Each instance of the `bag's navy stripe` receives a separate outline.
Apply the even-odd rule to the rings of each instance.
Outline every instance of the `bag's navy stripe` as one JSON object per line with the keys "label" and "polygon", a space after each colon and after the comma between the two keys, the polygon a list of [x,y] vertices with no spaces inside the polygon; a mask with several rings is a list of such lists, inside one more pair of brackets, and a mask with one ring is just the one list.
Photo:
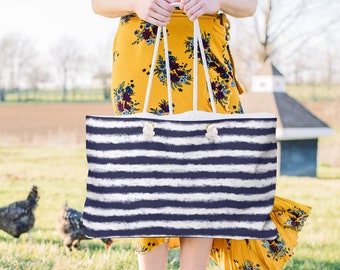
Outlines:
{"label": "bag's navy stripe", "polygon": [[206,165],[233,164],[237,165],[254,164],[263,164],[274,163],[278,160],[276,158],[256,157],[218,157],[195,159],[181,159],[162,157],[149,157],[145,156],[133,157],[128,157],[122,158],[118,157],[113,159],[109,158],[102,158],[98,157],[88,156],[86,160],[90,163],[99,164],[110,164],[133,165],[137,164],[144,165],[160,164],[179,165],[186,165],[190,164],[197,165]]}
{"label": "bag's navy stripe", "polygon": [[[89,181],[87,185],[88,196],[85,203],[84,224],[94,222],[93,228],[83,228],[87,236],[101,238],[105,237],[190,236],[217,236],[233,238],[274,238],[278,232],[265,224],[270,221],[269,213],[262,213],[272,208],[274,199],[271,195],[275,189],[276,167],[271,165],[276,163],[276,157],[272,157],[277,147],[275,140],[275,117],[258,119],[254,118],[189,121],[139,118],[109,117],[97,117],[87,116],[87,150],[98,150],[99,152],[88,152],[87,159],[89,163],[88,175],[94,183]],[[196,128],[221,123],[221,127],[217,127],[220,136],[233,136],[233,142],[224,142],[209,143],[205,140],[201,145],[191,145],[191,138],[205,137],[206,130]],[[145,141],[139,142],[129,142],[130,135],[142,135],[142,121],[154,122],[155,132],[164,142]],[[158,186],[148,186],[147,181],[160,178],[167,181],[185,179],[193,181],[206,179],[210,184],[206,186],[177,187],[163,182]],[[243,186],[239,187],[219,185],[214,186],[213,179],[226,181],[233,179],[249,181],[254,180],[251,187]],[[128,172],[121,169],[132,165],[144,165],[151,168],[145,172],[137,172],[132,169]],[[247,229],[237,225],[220,229],[218,227],[228,221],[247,223]],[[174,166],[181,168],[193,165],[192,171],[186,172],[167,172]],[[151,214],[147,209],[158,209],[172,207],[171,214],[159,212]],[[128,185],[128,179],[143,179],[144,183],[137,186]],[[102,135],[103,141],[112,141],[109,143],[96,143],[91,135]],[[152,163],[167,167],[168,170],[152,171]],[[205,156],[203,151],[213,151],[220,150],[216,157]],[[223,170],[224,164],[234,165],[236,171],[228,172]],[[115,228],[114,224],[129,223],[133,226],[121,230],[124,226]],[[177,138],[184,138],[186,145],[173,145]],[[125,151],[138,150],[138,156],[123,155]],[[212,172],[194,170],[201,165],[207,166]],[[125,186],[112,186],[117,179],[124,180]],[[204,225],[202,229],[190,228],[201,221]],[[181,154],[193,154],[192,159],[180,158]],[[117,143],[121,136],[127,136],[126,143]],[[246,165],[247,172],[237,171],[240,165]],[[214,197],[215,192],[223,194],[227,199]],[[221,171],[215,171],[213,165],[223,165]],[[105,211],[118,211],[112,216],[106,216]],[[208,198],[191,194],[212,194]],[[173,127],[180,130],[166,129],[167,122]],[[187,229],[175,228],[179,222]],[[247,137],[266,136],[246,141]],[[105,179],[103,187],[96,179]],[[262,164],[260,171],[252,164]],[[103,230],[102,223],[112,224]],[[90,214],[85,210],[92,207],[94,212]],[[129,210],[134,211],[124,215],[118,214]],[[188,195],[188,201],[181,199],[183,195]],[[161,151],[161,156],[154,156],[157,151]],[[194,124],[194,130],[185,127]],[[266,137],[270,143],[261,143]],[[234,123],[243,127],[231,127]],[[110,170],[100,173],[101,168]],[[145,221],[151,222],[152,226],[146,225]],[[238,153],[244,157],[233,157]],[[104,153],[111,154],[103,159]],[[239,150],[237,153],[227,151]],[[106,201],[110,198],[117,201]],[[231,199],[232,195],[236,195],[235,199]],[[119,165],[116,171],[114,165]],[[259,222],[264,225],[253,224]],[[107,128],[108,121],[111,127]],[[110,153],[105,151],[116,150]]]}
{"label": "bag's navy stripe", "polygon": [[[142,178],[167,178],[170,182],[172,178],[173,179],[207,179],[207,172],[182,172],[174,173],[168,174],[170,173],[156,172],[157,171],[151,172],[97,172],[89,171],[88,176],[93,178],[110,179],[118,179],[131,178],[135,179]],[[249,172],[250,173],[242,172],[233,172],[229,173],[223,172],[209,172],[209,178],[218,179],[235,179],[265,179],[273,177],[276,177],[276,170],[272,170],[265,172],[255,172],[257,173]]]}
{"label": "bag's navy stripe", "polygon": [[237,214],[213,214],[211,215],[207,214],[203,214],[187,215],[179,213],[172,213],[171,215],[167,214],[152,214],[140,215],[118,216],[103,216],[87,214],[83,217],[88,221],[93,222],[123,222],[132,223],[140,221],[155,221],[159,220],[166,221],[184,221],[188,220],[193,221],[212,221],[210,222],[223,221],[227,220],[233,222],[256,222],[265,220],[268,218],[268,214],[255,214],[251,215]]}
{"label": "bag's navy stripe", "polygon": [[208,202],[210,201],[201,202],[203,201],[177,201],[164,199],[155,201],[146,199],[127,203],[128,202],[103,202],[86,198],[86,205],[92,206],[92,207],[104,209],[131,210],[147,208],[175,207],[188,208],[202,208],[215,209],[224,208],[241,209],[245,209],[255,207],[265,207],[272,206],[274,199],[270,198],[265,200],[253,201],[236,201],[232,200],[216,201]]}
{"label": "bag's navy stripe", "polygon": [[100,187],[89,184],[87,186],[88,190],[95,193],[108,194],[112,194],[113,197],[116,194],[139,193],[155,193],[159,194],[166,193],[182,194],[199,193],[207,193],[224,192],[229,193],[246,195],[259,194],[264,194],[271,191],[275,188],[275,184],[263,187],[230,187],[220,186],[184,187],[162,186],[152,186],[148,187],[144,186],[133,186],[111,187]]}
{"label": "bag's navy stripe", "polygon": [[265,151],[273,150],[277,149],[277,143],[261,143],[237,142],[233,142],[220,144],[218,143],[214,144],[192,145],[172,145],[155,142],[129,143],[122,143],[118,144],[112,143],[98,143],[86,140],[86,148],[90,150],[108,151],[111,150],[150,150],[161,151],[178,152],[201,151],[226,150],[247,150],[256,151],[260,150],[262,151],[267,150]]}
{"label": "bag's navy stripe", "polygon": [[204,236],[211,236],[218,235],[223,236],[227,235],[231,238],[234,237],[238,238],[251,239],[257,238],[262,239],[274,239],[277,235],[277,230],[260,230],[260,231],[243,228],[234,228],[216,229],[212,228],[200,229],[195,229],[193,228],[185,229],[167,228],[161,227],[146,227],[146,228],[131,230],[114,230],[114,228],[111,230],[92,230],[88,228],[84,228],[84,231],[87,236],[96,238],[117,237],[127,237],[145,235],[145,236],[149,235],[154,237],[183,236],[193,236],[197,235]]}
{"label": "bag's navy stripe", "polygon": [[[121,128],[116,128],[94,127],[86,127],[86,133],[90,135],[110,135],[114,136],[127,135],[132,135],[143,134],[141,127]],[[275,134],[275,128],[263,128],[259,129],[249,128],[218,128],[219,135],[242,135],[251,136],[268,135]],[[159,128],[155,128],[155,133],[159,136],[170,137],[174,138],[179,137],[183,138],[188,137],[200,136],[205,137],[206,130],[185,131],[167,130]]]}

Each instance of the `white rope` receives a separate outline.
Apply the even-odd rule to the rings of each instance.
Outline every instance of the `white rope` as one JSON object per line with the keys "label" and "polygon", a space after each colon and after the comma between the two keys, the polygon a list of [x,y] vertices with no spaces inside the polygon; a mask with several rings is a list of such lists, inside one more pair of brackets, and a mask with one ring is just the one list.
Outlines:
{"label": "white rope", "polygon": [[[194,22],[193,47],[194,60],[193,61],[193,111],[197,111],[198,103],[198,46],[199,46],[207,85],[209,96],[210,101],[213,113],[216,113],[216,108],[214,100],[214,96],[211,84],[208,68],[207,62],[202,39],[198,20],[196,19]],[[170,64],[168,44],[166,26],[158,27],[157,32],[152,60],[145,99],[143,109],[143,113],[146,113],[148,108],[154,73],[161,35],[161,32],[163,32],[164,51],[165,56],[166,72],[167,86],[168,98],[169,114],[173,114],[172,86],[171,83]]]}
{"label": "white rope", "polygon": [[143,110],[143,114],[147,112],[150,96],[152,84],[153,77],[154,75],[154,71],[156,63],[157,54],[159,46],[160,41],[161,29],[162,28],[158,27],[157,32],[155,43],[155,44],[150,71],[147,88],[145,98]]}
{"label": "white rope", "polygon": [[212,90],[210,77],[205,53],[202,39],[200,31],[199,23],[197,19],[196,19],[194,23],[194,35],[197,35],[201,54],[202,62],[205,74],[206,82],[209,94],[210,101],[212,108],[212,112],[215,113],[216,113],[216,106],[215,106],[213,90]]}
{"label": "white rope", "polygon": [[198,36],[196,32],[197,30],[194,24],[194,28],[193,47],[193,55],[194,53],[193,62],[193,79],[194,77],[193,86],[193,111],[197,111],[198,103],[198,45],[197,47],[198,41],[197,42]]}
{"label": "white rope", "polygon": [[170,70],[170,63],[169,54],[168,43],[166,27],[164,26],[162,27],[163,31],[164,47],[165,60],[166,66],[167,88],[168,96],[168,98],[169,114],[173,114],[172,92],[172,88]]}

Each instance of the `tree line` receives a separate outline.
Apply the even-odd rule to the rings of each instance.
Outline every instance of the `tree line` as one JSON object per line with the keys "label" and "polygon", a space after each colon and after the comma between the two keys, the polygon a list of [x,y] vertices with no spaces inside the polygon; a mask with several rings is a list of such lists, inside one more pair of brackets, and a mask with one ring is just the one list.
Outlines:
{"label": "tree line", "polygon": [[[340,1],[336,0],[319,1],[315,0],[259,0],[257,12],[253,18],[245,20],[232,20],[232,26],[235,32],[232,36],[232,52],[235,58],[239,76],[243,84],[249,86],[250,77],[265,61],[269,60],[273,62],[285,76],[288,82],[298,84],[313,84],[320,83],[329,85],[339,83],[340,57],[339,48],[339,34],[340,6]],[[6,94],[10,92],[16,92],[20,102],[24,90],[39,91],[37,90],[54,87],[60,89],[62,96],[62,101],[66,101],[71,88],[83,87],[83,78],[90,78],[92,84],[103,89],[103,98],[108,99],[110,95],[110,57],[105,64],[94,57],[83,52],[82,47],[78,45],[76,40],[71,38],[62,38],[50,51],[47,55],[40,52],[33,41],[19,34],[9,34],[0,38],[0,101],[6,101]]]}
{"label": "tree line", "polygon": [[284,75],[287,82],[295,84],[322,84],[327,86],[340,83],[340,52],[337,50],[340,45],[340,12],[340,1],[336,0],[327,0],[323,1],[313,0],[258,0],[258,7],[255,16],[245,23],[238,19],[233,21],[232,27],[235,27],[234,31],[237,39],[232,48],[241,74],[241,77],[247,86],[252,75],[266,60],[270,60]]}
{"label": "tree line", "polygon": [[24,95],[27,90],[35,92],[45,89],[61,89],[61,101],[66,101],[70,94],[71,90],[83,87],[100,87],[103,92],[103,99],[109,99],[110,95],[110,69],[102,63],[96,61],[96,57],[85,52],[82,47],[78,44],[76,39],[68,37],[61,37],[59,41],[46,53],[38,51],[37,44],[22,34],[17,34],[11,33],[0,38],[0,101],[5,102],[7,93],[17,93],[17,101],[24,101]]}

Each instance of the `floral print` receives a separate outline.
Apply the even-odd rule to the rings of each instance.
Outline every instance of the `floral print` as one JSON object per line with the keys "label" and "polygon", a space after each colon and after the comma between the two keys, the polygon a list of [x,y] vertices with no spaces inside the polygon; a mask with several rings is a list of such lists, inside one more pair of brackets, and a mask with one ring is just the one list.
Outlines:
{"label": "floral print", "polygon": [[[169,105],[168,101],[164,100],[161,100],[158,107],[156,108],[152,108],[150,109],[151,113],[159,115],[164,115],[168,113],[169,113]],[[173,103],[173,107],[175,106]]]}
{"label": "floral print", "polygon": [[243,107],[242,106],[240,101],[238,104],[239,105],[232,105],[232,112],[230,113],[244,113]]}
{"label": "floral print", "polygon": [[229,101],[229,97],[231,93],[229,87],[226,82],[222,80],[218,77],[216,80],[211,82],[211,86],[214,93],[214,96],[215,100],[224,106],[228,109]]}
{"label": "floral print", "polygon": [[120,114],[131,114],[136,112],[137,111],[136,106],[140,103],[134,100],[133,101],[134,92],[133,88],[136,86],[133,84],[133,80],[132,80],[126,85],[125,86],[125,82],[122,82],[117,89],[113,89],[113,93],[115,98],[116,111]]}
{"label": "floral print", "polygon": [[278,215],[280,215],[280,216],[286,213],[290,215],[289,216],[287,220],[285,222],[285,226],[286,228],[290,228],[297,231],[301,231],[301,230],[305,223],[308,217],[308,215],[304,210],[299,208],[294,205],[292,208],[286,209],[282,209],[278,211]]}
{"label": "floral print", "polygon": [[263,247],[264,247],[268,250],[267,257],[272,258],[272,259],[277,261],[285,256],[289,255],[290,251],[290,248],[287,248],[285,243],[284,239],[280,238],[280,235],[278,235],[276,239],[263,241]]}
{"label": "floral print", "polygon": [[[276,270],[283,269],[284,265],[292,258],[294,249],[298,235],[298,231],[292,227],[287,227],[285,223],[290,220],[292,209],[300,209],[301,216],[307,217],[311,208],[279,197],[275,197],[274,204],[274,208],[270,216],[277,227],[278,234],[275,240],[266,240],[246,239],[242,240],[230,239],[214,239],[213,245],[210,254],[212,259],[219,265],[220,269],[231,270]],[[152,242],[156,243],[155,247],[169,241],[169,246],[173,248],[179,246],[179,242],[177,238],[172,238],[168,239],[162,238],[152,238]],[[138,241],[140,253],[144,250],[150,251],[150,238],[145,238]]]}
{"label": "floral print", "polygon": [[156,242],[152,242],[150,241],[146,244],[148,245],[137,245],[136,248],[136,253],[144,253],[148,251],[150,251],[157,246],[157,243]]}
{"label": "floral print", "polygon": [[[261,270],[259,264],[254,264],[254,263],[247,260],[248,261],[246,261],[238,267],[238,269],[243,270]],[[236,259],[235,262],[236,263],[238,264],[238,262]]]}
{"label": "floral print", "polygon": [[125,24],[129,22],[131,18],[136,17],[136,14],[132,14],[128,15],[121,17],[120,22],[121,24]]}
{"label": "floral print", "polygon": [[[211,84],[214,95],[215,101],[219,103],[226,108],[226,111],[233,111],[228,108],[229,103],[229,98],[232,93],[229,89],[237,87],[233,77],[233,69],[231,61],[227,59],[223,59],[224,61],[222,64],[215,55],[211,53],[210,46],[210,34],[204,33],[202,35],[202,41],[206,57],[207,64],[209,68],[215,71],[217,75],[215,78],[211,78]],[[186,47],[186,53],[188,53],[188,58],[193,58],[193,38],[189,38],[185,43]],[[198,59],[202,65],[202,58],[200,50],[198,50]]]}
{"label": "floral print", "polygon": [[[309,207],[279,197],[275,197],[273,210],[270,215],[278,230],[278,237],[273,240],[241,239],[214,239],[210,255],[213,260],[220,265],[220,269],[241,270],[275,270],[282,269],[287,261],[292,257],[298,235],[305,223],[310,211]],[[115,114],[120,115],[133,114],[142,110],[148,81],[157,28],[149,23],[141,20],[133,14],[121,18],[117,34],[120,38],[115,40],[113,51],[112,90],[112,101]],[[205,15],[199,18],[208,68],[217,109],[218,113],[244,113],[239,96],[243,91],[236,79],[234,66],[229,46],[229,21],[223,13],[214,15]],[[192,109],[193,67],[192,63],[193,53],[192,23],[188,21],[186,16],[178,10],[167,27],[169,46],[169,57],[171,69],[171,84],[175,113],[181,113]],[[167,94],[164,53],[163,55],[162,41],[156,60],[155,74],[152,86],[148,111],[155,114],[162,115],[169,113],[169,107]],[[169,242],[169,248],[175,248],[179,246],[179,238],[146,238],[138,239],[137,252],[142,253],[149,252],[165,242]],[[199,78],[198,83],[198,109],[207,111],[211,111],[209,96],[206,90],[206,83],[204,79]],[[202,68],[201,55],[199,51],[199,69]]]}
{"label": "floral print", "polygon": [[[192,71],[189,69],[187,69],[187,64],[185,63],[179,64],[178,62],[178,58],[174,56],[171,55],[171,52],[169,52],[169,61],[170,71],[171,85],[172,89],[176,89],[181,92],[183,91],[183,84],[190,85],[190,81],[192,81],[192,77],[190,73]],[[158,59],[157,64],[155,68],[155,73],[158,77],[161,82],[166,85],[167,78],[166,77],[166,66],[165,59],[161,56],[159,56]]]}
{"label": "floral print", "polygon": [[131,44],[139,44],[139,43],[144,41],[147,45],[151,45],[155,43],[155,40],[157,32],[157,28],[156,26],[144,21],[142,21],[140,25],[139,29],[135,30],[134,34],[136,35],[136,40]]}
{"label": "floral print", "polygon": [[[117,33],[120,37],[129,31],[129,37],[123,43],[117,45],[121,39],[115,40],[113,54],[114,66],[113,64],[112,89],[112,99],[116,113],[121,114],[140,112],[144,97],[140,91],[145,91],[150,68],[152,55],[157,31],[157,27],[145,21],[141,20],[134,14],[121,17],[121,22]],[[204,30],[204,23],[201,23],[203,43],[207,60],[212,87],[216,104],[218,104],[217,111],[221,113],[242,113],[243,111],[240,105],[239,94],[243,90],[235,82],[234,71],[233,64],[225,43],[217,44],[213,44],[212,40],[211,33]],[[176,100],[181,100],[180,105],[176,106],[174,113],[180,113],[192,109],[192,103],[188,99],[190,94],[192,97],[193,79],[193,70],[192,66],[193,48],[193,31],[187,31],[188,35],[176,30],[172,32],[171,23],[167,26],[167,32],[170,50],[169,57],[171,87],[173,94],[174,106],[178,103]],[[161,43],[154,72],[155,76],[153,80],[153,89],[163,89],[151,94],[148,111],[159,114],[168,113],[167,104],[166,77],[165,60],[163,52],[162,41]],[[122,83],[132,79],[135,81],[133,90],[134,96],[133,101],[123,99],[122,96],[115,96],[121,92]],[[129,74],[119,70],[122,63],[127,60],[133,65],[137,64],[136,68],[140,67],[140,74],[137,79],[135,73],[128,77]],[[208,19],[225,31],[226,21],[226,17],[219,14]],[[210,104],[209,94],[199,95],[199,108],[206,110],[207,106],[204,103]],[[199,90],[206,91],[205,79],[199,80]],[[199,51],[199,62],[202,66],[201,56]],[[122,51],[127,51],[127,54],[122,57]],[[145,80],[142,87],[141,80]],[[126,67],[122,70],[127,70]],[[144,77],[139,76],[144,74]],[[175,11],[179,13],[182,11]],[[184,107],[184,100],[186,103]]]}

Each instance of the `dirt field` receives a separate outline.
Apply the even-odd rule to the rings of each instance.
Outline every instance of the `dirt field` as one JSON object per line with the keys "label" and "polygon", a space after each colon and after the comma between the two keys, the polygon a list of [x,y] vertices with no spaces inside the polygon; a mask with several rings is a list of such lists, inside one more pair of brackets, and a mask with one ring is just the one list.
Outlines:
{"label": "dirt field", "polygon": [[85,117],[87,114],[102,115],[112,115],[111,103],[82,103],[66,104],[58,103],[56,104],[0,104],[0,145],[54,145],[59,146],[66,145],[80,145],[85,143]]}
{"label": "dirt field", "polygon": [[[58,103],[56,104],[0,104],[0,145],[13,145],[18,146],[22,145],[53,146],[85,146],[85,117],[87,114],[100,115],[112,115],[111,103],[65,103],[67,104]],[[322,120],[331,126],[335,132],[333,136],[322,138],[319,145],[319,159],[321,163],[329,164],[335,166],[340,165],[340,123],[339,119],[340,111],[339,101],[331,102],[310,102],[303,104]]]}
{"label": "dirt field", "polygon": [[340,127],[340,117],[339,119],[340,111],[340,100],[337,100],[333,101],[323,101],[313,102],[315,101],[304,102],[303,105],[319,118],[335,129],[339,129]]}

